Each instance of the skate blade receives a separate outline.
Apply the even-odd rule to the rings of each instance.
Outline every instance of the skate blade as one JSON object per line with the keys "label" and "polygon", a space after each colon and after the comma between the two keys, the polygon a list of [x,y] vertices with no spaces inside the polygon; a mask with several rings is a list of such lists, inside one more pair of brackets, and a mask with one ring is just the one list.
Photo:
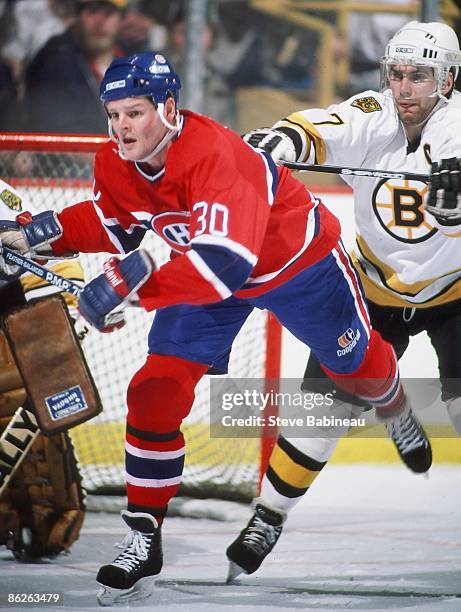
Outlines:
{"label": "skate blade", "polygon": [[226,580],[226,584],[229,584],[233,582],[238,576],[247,572],[233,561],[229,561],[228,575],[227,576]]}
{"label": "skate blade", "polygon": [[97,600],[100,606],[105,607],[124,603],[127,601],[133,601],[147,598],[152,595],[155,584],[155,576],[149,576],[139,580],[134,586],[129,589],[117,589],[100,584],[101,588],[97,595]]}

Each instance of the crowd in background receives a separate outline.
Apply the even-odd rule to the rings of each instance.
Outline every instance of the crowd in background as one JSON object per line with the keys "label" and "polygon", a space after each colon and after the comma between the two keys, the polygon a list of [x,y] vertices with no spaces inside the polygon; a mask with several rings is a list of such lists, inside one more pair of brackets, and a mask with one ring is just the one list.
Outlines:
{"label": "crowd in background", "polygon": [[[54,132],[100,134],[106,133],[106,116],[99,100],[99,85],[102,75],[114,57],[155,49],[166,54],[181,77],[185,66],[186,27],[184,2],[180,0],[0,0],[0,131]],[[202,112],[237,130],[235,92],[238,87],[263,86],[302,91],[315,87],[315,76],[321,68],[316,59],[317,33],[256,10],[248,0],[209,0],[208,22],[203,37],[206,60],[205,105]],[[351,14],[349,41],[336,41],[334,52],[338,57],[349,55],[350,75],[348,91],[338,92],[343,96],[379,86],[378,60],[389,37],[410,18],[406,14],[378,15],[369,14]],[[334,15],[325,10],[321,15],[322,19],[333,21]],[[409,0],[383,0],[391,4],[400,4]]]}

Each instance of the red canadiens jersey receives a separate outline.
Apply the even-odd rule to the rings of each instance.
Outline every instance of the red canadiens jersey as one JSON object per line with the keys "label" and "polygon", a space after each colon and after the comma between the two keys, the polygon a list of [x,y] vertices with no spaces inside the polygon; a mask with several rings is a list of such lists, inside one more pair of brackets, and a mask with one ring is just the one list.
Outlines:
{"label": "red canadiens jersey", "polygon": [[286,169],[276,166],[267,154],[256,152],[235,133],[206,117],[186,111],[181,113],[182,130],[169,147],[165,166],[154,175],[147,174],[145,165],[120,159],[114,142],[107,142],[96,155],[93,201],[86,201],[64,209],[59,215],[64,231],[63,237],[52,245],[57,255],[65,251],[127,253],[139,246],[146,232],[154,231],[170,246],[175,256],[155,272],[138,293],[145,308],[151,310],[180,303],[202,304],[223,300],[232,294],[242,298],[260,295],[286,282],[301,270],[324,257],[338,241],[340,233],[339,221]]}

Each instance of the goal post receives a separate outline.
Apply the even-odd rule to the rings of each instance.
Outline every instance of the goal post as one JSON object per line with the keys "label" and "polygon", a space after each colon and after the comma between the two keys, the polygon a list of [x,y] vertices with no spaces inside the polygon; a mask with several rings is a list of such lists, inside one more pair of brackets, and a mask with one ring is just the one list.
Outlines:
{"label": "goal post", "polygon": [[[132,376],[144,361],[147,351],[147,336],[154,314],[133,308],[127,310],[127,326],[112,334],[91,333],[84,340],[83,349],[100,393],[104,409],[101,415],[71,431],[83,473],[85,486],[89,492],[98,494],[124,492],[124,440],[126,405],[125,400],[126,388]],[[108,139],[102,136],[2,133],[0,137],[0,176],[19,191],[26,209],[29,202],[35,210],[52,209],[58,211],[69,205],[92,197],[93,160],[98,147]],[[259,438],[213,438],[210,433],[210,402],[209,377],[205,376],[197,387],[194,407],[182,427],[186,440],[187,456],[181,492],[191,496],[246,500],[255,496],[274,441],[274,431],[262,431]],[[281,326],[273,316],[255,309],[234,343],[229,370],[230,377],[242,379],[262,379],[264,391],[278,391],[281,356]],[[161,265],[169,260],[169,250],[166,244],[152,233],[144,238],[142,246],[151,251],[157,264]],[[100,273],[107,254],[81,254],[80,259],[87,280]],[[277,407],[269,405],[267,409],[273,414]]]}

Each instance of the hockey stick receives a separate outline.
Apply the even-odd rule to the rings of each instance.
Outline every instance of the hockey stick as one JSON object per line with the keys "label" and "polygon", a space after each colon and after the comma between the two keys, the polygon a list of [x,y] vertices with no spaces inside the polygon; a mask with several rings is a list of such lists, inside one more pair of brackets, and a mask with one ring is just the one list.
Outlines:
{"label": "hockey stick", "polygon": [[56,286],[62,290],[62,291],[70,293],[78,297],[82,290],[80,286],[73,282],[47,268],[22,255],[18,252],[12,250],[2,245],[0,247],[0,253],[8,264],[20,266],[24,270],[34,274],[51,284]]}
{"label": "hockey stick", "polygon": [[[61,291],[70,293],[78,297],[83,290],[80,286],[73,282],[17,252],[10,249],[0,244],[0,254],[6,262],[12,265],[16,265],[53,285],[58,287]],[[106,324],[109,325],[118,323],[124,318],[122,310],[118,310],[106,315]]]}
{"label": "hockey stick", "polygon": [[362,168],[358,168],[335,166],[327,165],[309,164],[283,161],[282,164],[286,167],[294,170],[303,171],[312,171],[330,173],[348,176],[359,176],[389,179],[411,180],[420,181],[428,183],[430,179],[429,175],[407,172],[402,172]]}

